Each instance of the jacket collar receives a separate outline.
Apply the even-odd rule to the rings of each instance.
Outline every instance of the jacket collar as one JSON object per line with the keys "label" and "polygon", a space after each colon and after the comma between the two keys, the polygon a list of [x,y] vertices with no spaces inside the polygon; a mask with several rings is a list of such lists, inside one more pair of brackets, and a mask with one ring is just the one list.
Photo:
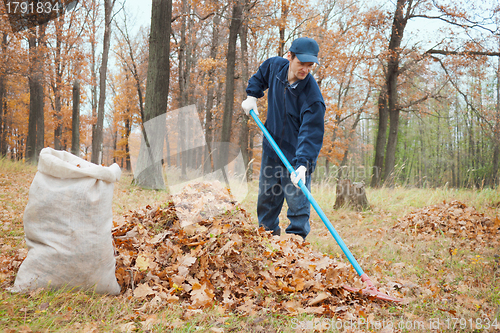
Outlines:
{"label": "jacket collar", "polygon": [[308,75],[302,80],[300,80],[293,84],[293,86],[289,85],[288,82],[288,77],[289,61],[288,63],[284,65],[278,73],[277,78],[280,82],[288,87],[290,92],[291,93],[296,96],[298,96],[302,91],[310,79],[312,74],[308,73]]}

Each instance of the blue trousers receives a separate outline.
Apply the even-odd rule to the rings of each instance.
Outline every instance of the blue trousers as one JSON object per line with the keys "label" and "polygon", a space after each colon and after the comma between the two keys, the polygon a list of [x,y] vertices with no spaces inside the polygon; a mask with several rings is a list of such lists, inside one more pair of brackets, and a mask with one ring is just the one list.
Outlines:
{"label": "blue trousers", "polygon": [[[310,224],[309,220],[310,214],[310,203],[300,188],[296,188],[291,181],[289,172],[280,160],[276,161],[263,153],[260,172],[259,183],[259,191],[257,203],[257,211],[259,226],[263,226],[267,230],[272,231],[276,235],[280,235],[279,217],[285,198],[288,206],[287,214],[290,224],[286,229],[286,233],[300,235],[305,239],[310,231]],[[311,181],[311,177],[308,173],[306,176],[306,186],[310,191]]]}

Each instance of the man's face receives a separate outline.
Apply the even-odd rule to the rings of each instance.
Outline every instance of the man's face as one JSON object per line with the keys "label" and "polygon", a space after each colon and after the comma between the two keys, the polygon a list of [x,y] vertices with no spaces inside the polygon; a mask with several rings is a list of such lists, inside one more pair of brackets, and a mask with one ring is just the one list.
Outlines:
{"label": "man's face", "polygon": [[296,81],[305,79],[308,73],[314,69],[315,63],[313,62],[302,62],[295,56],[293,59],[289,51],[286,58],[290,61],[288,76],[288,80],[290,84],[296,82]]}

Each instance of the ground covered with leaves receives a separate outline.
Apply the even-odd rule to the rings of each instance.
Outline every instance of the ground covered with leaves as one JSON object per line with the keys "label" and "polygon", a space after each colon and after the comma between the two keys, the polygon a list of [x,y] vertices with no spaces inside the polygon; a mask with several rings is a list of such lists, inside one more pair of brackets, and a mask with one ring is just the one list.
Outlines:
{"label": "ground covered with leaves", "polygon": [[457,200],[449,201],[416,210],[400,219],[395,227],[406,232],[411,235],[424,234],[424,235],[437,236],[445,235],[450,237],[457,241],[472,247],[481,246],[498,246],[500,241],[500,220],[498,216],[491,218],[482,213],[478,212],[474,207],[469,207],[463,203]]}
{"label": "ground covered with leaves", "polygon": [[[340,249],[315,213],[311,217],[312,232],[304,243],[300,237],[285,235],[277,237],[257,228],[255,210],[257,183],[250,183],[249,197],[238,205],[226,193],[210,191],[202,184],[189,188],[180,199],[185,204],[175,207],[166,193],[142,190],[131,185],[129,177],[116,184],[114,195],[114,227],[112,231],[117,260],[116,275],[122,290],[119,296],[96,295],[89,292],[39,289],[26,294],[12,294],[7,290],[13,283],[19,266],[27,253],[21,219],[28,199],[28,190],[36,170],[18,164],[5,166],[0,165],[0,332],[311,332],[493,332],[500,331],[500,308],[499,211],[500,195],[497,190],[401,189],[366,189],[372,209],[361,212],[344,209],[333,210],[334,185],[313,186],[313,194],[362,267],[382,292],[405,299],[399,304],[380,301],[345,291],[342,284],[361,287],[360,281]],[[281,216],[282,227],[286,227],[286,216]],[[199,223],[186,223],[190,219]]]}

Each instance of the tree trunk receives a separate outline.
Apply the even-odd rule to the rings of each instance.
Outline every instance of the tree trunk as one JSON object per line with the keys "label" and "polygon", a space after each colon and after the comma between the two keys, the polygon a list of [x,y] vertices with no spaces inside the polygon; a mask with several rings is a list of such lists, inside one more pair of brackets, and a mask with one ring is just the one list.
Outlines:
{"label": "tree trunk", "polygon": [[[242,155],[244,165],[246,169],[246,177],[248,181],[252,179],[253,170],[251,170],[249,163],[250,158],[249,143],[249,128],[248,123],[250,119],[243,111],[244,110],[240,109],[242,117],[240,139],[240,147]],[[242,65],[241,74],[242,90],[244,98],[246,97],[246,87],[248,83],[249,77],[248,51],[247,44],[247,35],[248,27],[245,21],[241,26],[240,38],[241,40],[241,60]],[[248,4],[248,1],[246,1],[245,8]]]}
{"label": "tree trunk", "polygon": [[[195,104],[193,100],[193,95],[192,91],[188,87],[192,87],[191,80],[191,73],[193,65],[193,54],[194,42],[192,41],[189,43],[187,43],[185,58],[185,77],[184,75],[185,82],[184,87],[187,88],[184,94],[183,99],[184,106]],[[194,121],[199,122],[199,120],[191,117],[187,119],[188,123],[186,129],[186,141],[191,140],[190,148],[197,144],[197,137],[198,133],[193,133],[194,125]],[[185,167],[189,167],[197,170],[196,159],[196,150],[192,149],[188,149],[186,153],[187,160],[185,162]],[[193,24],[194,20],[190,14],[188,17],[187,33],[192,35],[193,31]],[[188,8],[188,13],[191,13],[191,5]]]}
{"label": "tree trunk", "polygon": [[170,167],[172,165],[171,158],[171,152],[169,139],[168,134],[168,130],[165,134],[166,152],[167,159],[166,162],[168,167]]}
{"label": "tree trunk", "polygon": [[[188,4],[188,0],[182,0],[181,34],[180,43],[178,50],[178,57],[179,61],[178,70],[179,84],[178,109],[187,106],[187,98],[188,94],[187,83],[187,76],[186,59],[187,47],[186,34],[187,26]],[[187,128],[186,123],[185,125],[186,118],[181,116],[178,120],[179,135],[178,140],[178,156],[181,167],[181,177],[185,179],[186,177],[187,158],[186,143],[185,141],[188,136],[186,132]]]}
{"label": "tree trunk", "polygon": [[55,69],[54,71],[55,81],[52,81],[52,88],[54,95],[54,118],[53,120],[55,125],[54,132],[54,149],[59,150],[63,149],[61,144],[63,128],[62,123],[63,119],[62,113],[61,94],[60,90],[62,86],[62,77],[63,73],[62,71],[61,56],[62,40],[61,42],[62,35],[61,28],[63,21],[62,16],[57,19],[55,23],[56,37],[56,45],[55,50],[54,65]]}
{"label": "tree trunk", "polygon": [[393,175],[395,163],[395,159],[399,121],[399,113],[397,84],[398,80],[399,72],[400,53],[401,51],[400,47],[407,21],[403,12],[405,4],[407,4],[408,0],[397,0],[396,9],[393,21],[391,37],[389,44],[389,58],[387,72],[386,76],[387,94],[388,109],[390,121],[389,134],[387,145],[385,163],[384,174],[385,182],[391,186],[393,182]]}
{"label": "tree trunk", "polygon": [[[7,156],[7,114],[6,91],[6,86],[5,88],[6,79],[5,72],[0,74],[0,158]],[[6,55],[8,41],[7,37],[8,35],[5,31],[2,35],[1,49],[2,55]]]}
{"label": "tree trunk", "polygon": [[498,58],[498,65],[496,74],[497,78],[496,91],[496,97],[495,120],[493,139],[494,144],[493,151],[492,168],[491,183],[491,187],[494,188],[498,185],[498,173],[500,153],[500,58]]}
{"label": "tree trunk", "polygon": [[37,90],[38,85],[36,81],[35,64],[36,36],[32,35],[28,39],[30,54],[30,60],[31,64],[30,69],[30,75],[28,79],[29,83],[30,97],[29,111],[28,130],[25,157],[27,162],[34,164],[36,163],[35,151],[36,143],[36,117],[38,112],[35,107],[36,102]]}
{"label": "tree trunk", "polygon": [[156,189],[165,189],[162,170],[163,144],[165,138],[166,116],[168,102],[169,80],[170,75],[169,66],[170,40],[172,8],[172,0],[153,0],[152,4],[151,29],[149,41],[149,59],[147,77],[147,85],[145,103],[143,131],[139,156],[134,177],[134,182],[139,185],[145,188]]}
{"label": "tree trunk", "polygon": [[73,98],[72,121],[72,146],[71,151],[73,155],[80,156],[80,85],[78,80],[75,80],[73,87]]}
{"label": "tree trunk", "polygon": [[55,125],[54,132],[54,149],[59,150],[63,149],[62,148],[62,138],[63,130],[62,121],[63,123],[61,99],[60,92],[58,91],[54,98],[54,109],[55,107],[54,120]]}
{"label": "tree trunk", "polygon": [[6,105],[5,100],[6,91],[5,88],[5,77],[2,73],[0,76],[0,158],[5,157],[6,155],[6,109],[4,106]]}
{"label": "tree trunk", "polygon": [[36,145],[35,154],[36,162],[38,162],[40,152],[45,147],[44,138],[44,133],[45,129],[44,120],[44,93],[43,76],[37,81],[38,86],[37,91],[38,91],[37,95],[37,110],[36,124],[37,122],[36,128]]}
{"label": "tree trunk", "polygon": [[366,196],[365,187],[363,182],[358,182],[352,183],[350,179],[339,179],[337,184],[336,191],[336,200],[333,208],[336,209],[346,206],[352,207],[358,210],[369,209],[369,204]]}
{"label": "tree trunk", "polygon": [[[234,90],[236,54],[236,47],[237,37],[240,30],[241,22],[242,18],[243,4],[237,1],[233,1],[233,9],[229,31],[226,74],[224,111],[223,116],[221,134],[221,143],[230,143],[232,122],[234,98]],[[215,168],[217,170],[224,167],[228,162],[228,149],[222,149]]]}
{"label": "tree trunk", "polygon": [[352,139],[352,138],[361,119],[361,116],[363,112],[363,108],[361,108],[356,115],[356,117],[346,137],[346,141],[349,142],[349,143],[344,152],[343,157],[343,158],[340,164],[339,175],[339,179],[343,177],[343,169],[347,166],[348,156]]}
{"label": "tree trunk", "polygon": [[[142,125],[145,123],[144,96],[143,89],[141,85],[141,78],[134,54],[134,50],[130,38],[128,30],[122,31],[122,35],[126,40],[127,45],[131,64],[124,67],[128,67],[134,79],[137,94],[140,113]],[[131,171],[131,167],[130,152],[129,142],[131,131],[132,124],[131,120],[132,116],[131,114],[131,110],[127,108],[126,115],[127,113],[127,117],[125,121],[125,137],[126,141],[125,146],[125,168],[127,171]]]}
{"label": "tree trunk", "polygon": [[[141,77],[134,53],[134,50],[130,36],[126,22],[126,15],[124,21],[125,23],[124,30],[119,28],[118,29],[121,34],[121,38],[125,40],[126,45],[128,49],[128,55],[130,59],[130,64],[128,64],[128,60],[122,59],[124,63],[124,69],[129,70],[132,75],[134,79],[138,100],[140,115],[142,124],[146,123],[145,122],[144,99],[144,94],[143,89],[141,83]],[[127,116],[125,120],[125,132],[124,139],[126,139],[125,148],[125,168],[127,171],[131,171],[130,151],[129,142],[132,124],[131,119],[132,118],[131,111],[128,107],[126,113]],[[129,74],[126,74],[127,79]]]}
{"label": "tree trunk", "polygon": [[492,172],[491,178],[490,185],[492,188],[496,188],[498,184],[498,172],[499,164],[500,146],[499,141],[498,134],[495,134],[497,137],[496,143],[495,143],[493,151],[492,166],[493,169]]}
{"label": "tree trunk", "polygon": [[278,56],[282,57],[286,53],[284,52],[285,40],[285,31],[287,23],[287,17],[289,10],[287,2],[287,0],[281,0],[281,16],[279,26],[279,43]]}
{"label": "tree trunk", "polygon": [[29,80],[30,98],[28,132],[25,157],[27,162],[35,164],[38,160],[39,153],[43,147],[44,141],[44,102],[43,79],[43,52],[41,46],[45,33],[45,25],[41,25],[37,28],[34,28],[28,39],[30,54],[30,69]]}
{"label": "tree trunk", "polygon": [[[97,13],[100,11],[97,5],[97,0],[92,0],[92,10],[91,15],[90,22],[92,22],[90,27],[91,33],[90,45],[91,47],[91,105],[92,127],[92,138],[95,138],[96,134],[97,120],[98,97],[97,96],[97,57],[96,53],[97,43],[97,36],[98,26],[97,24],[99,20]],[[88,152],[88,147],[84,147],[86,156]]]}
{"label": "tree trunk", "polygon": [[[125,169],[130,172],[132,170],[131,165],[130,153],[129,140],[131,132],[131,121],[129,116],[125,121],[125,136],[126,140],[125,147],[125,155],[126,153],[125,162]],[[127,111],[130,113],[130,110]]]}
{"label": "tree trunk", "polygon": [[384,174],[384,183],[390,186],[394,183],[394,172],[395,160],[397,144],[397,140],[399,125],[399,117],[400,113],[399,110],[394,110],[391,112],[389,112],[389,134],[386,151],[385,165]]}
{"label": "tree trunk", "polygon": [[[205,139],[206,145],[204,157],[205,158],[204,165],[204,172],[208,174],[212,171],[213,156],[211,152],[211,147],[213,139],[213,116],[212,111],[214,103],[214,96],[216,77],[216,67],[211,67],[208,73],[208,78],[209,84],[207,94],[207,98],[205,110]],[[219,30],[220,18],[219,13],[215,14],[213,19],[212,42],[210,52],[210,58],[215,62],[217,55],[217,51],[219,44]]]}
{"label": "tree trunk", "polygon": [[[117,150],[118,135],[119,135],[118,131],[117,126],[113,126],[112,140],[112,152],[116,152]],[[112,154],[113,158],[112,159],[112,163],[118,163],[117,160],[116,155],[114,154]],[[122,164],[122,169],[123,167],[123,162]]]}
{"label": "tree trunk", "polygon": [[[461,167],[460,169],[461,163],[461,153],[460,136],[461,138],[460,131],[460,122],[456,120],[455,133],[457,152],[456,157],[457,155],[456,162],[456,181],[457,187],[461,187],[461,181],[462,179],[460,173]],[[456,98],[456,104],[454,105],[459,105],[458,100],[458,95]],[[458,110],[455,110],[455,113],[458,114]]]}
{"label": "tree trunk", "polygon": [[375,155],[372,178],[371,181],[371,187],[378,187],[381,185],[382,177],[382,172],[384,164],[384,160],[386,141],[388,120],[387,99],[387,91],[385,83],[379,95],[378,102],[378,108],[379,112],[377,136],[375,146]]}
{"label": "tree trunk", "polygon": [[103,43],[103,48],[101,65],[99,71],[99,98],[97,114],[97,121],[93,138],[92,139],[92,148],[91,163],[100,164],[102,160],[103,129],[105,101],[106,99],[106,83],[107,69],[109,54],[111,35],[111,30],[112,12],[114,4],[116,0],[104,0],[105,12],[105,21]]}
{"label": "tree trunk", "polygon": [[[224,87],[225,83],[221,80],[217,80],[216,86],[217,86],[215,93],[215,100],[214,104],[217,106],[219,105],[223,105],[224,103],[223,96],[224,98]],[[219,140],[220,140],[221,134],[221,126],[213,126],[212,137],[212,143],[214,143]],[[214,119],[215,120],[217,125],[220,125],[222,121],[220,115],[219,117]],[[214,163],[216,163],[215,161],[217,157],[218,156],[214,156]]]}

